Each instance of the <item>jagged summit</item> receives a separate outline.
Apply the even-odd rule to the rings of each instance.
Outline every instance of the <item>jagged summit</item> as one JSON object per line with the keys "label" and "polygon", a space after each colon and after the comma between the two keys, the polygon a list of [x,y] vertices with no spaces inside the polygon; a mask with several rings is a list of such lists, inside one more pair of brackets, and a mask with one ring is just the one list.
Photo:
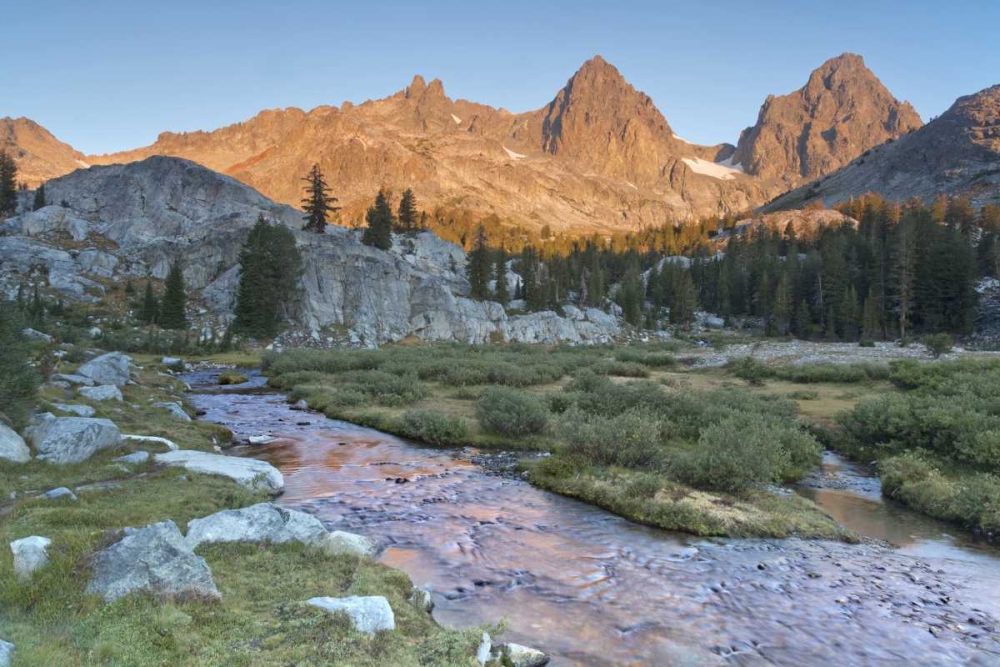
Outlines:
{"label": "jagged summit", "polygon": [[[154,144],[130,151],[86,158],[91,165],[127,162],[158,155],[183,157],[238,179],[279,202],[299,205],[302,175],[318,162],[342,206],[338,223],[359,223],[375,192],[384,187],[396,193],[412,187],[422,207],[439,220],[492,218],[529,229],[551,228],[584,234],[629,229],[748,210],[813,177],[831,172],[873,147],[920,125],[910,105],[898,102],[855,54],[844,54],[821,65],[798,92],[766,100],[755,126],[745,131],[738,145],[701,146],[681,140],[648,95],[632,86],[618,69],[599,54],[583,63],[549,102],[537,110],[517,114],[470,101],[449,99],[440,80],[415,75],[407,86],[383,99],[303,110],[294,108],[266,110],[243,122],[210,131],[161,134]],[[80,166],[74,163],[53,170],[52,177]],[[26,165],[32,151],[21,157]]]}
{"label": "jagged summit", "polygon": [[742,133],[733,159],[748,173],[792,186],[834,171],[869,149],[920,127],[922,122],[910,104],[898,101],[867,66],[860,55],[846,53],[828,60],[811,73],[805,86],[790,94],[778,97],[769,96],[761,108],[756,124]]}

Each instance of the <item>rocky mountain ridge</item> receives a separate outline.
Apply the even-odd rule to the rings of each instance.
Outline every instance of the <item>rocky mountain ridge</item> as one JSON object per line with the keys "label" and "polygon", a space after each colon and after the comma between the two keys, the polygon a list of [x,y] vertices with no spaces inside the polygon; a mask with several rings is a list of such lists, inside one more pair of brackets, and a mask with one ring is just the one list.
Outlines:
{"label": "rocky mountain ridge", "polygon": [[19,181],[27,184],[30,188],[34,188],[48,180],[81,168],[87,168],[89,164],[83,154],[57,139],[47,129],[27,118],[9,118],[0,118],[0,151],[5,151],[15,159],[19,169]]}
{"label": "rocky mountain ridge", "polygon": [[[752,140],[747,132],[739,149],[731,145],[699,146],[678,138],[650,97],[632,87],[616,68],[598,55],[585,63],[547,105],[536,110],[518,114],[463,100],[449,99],[440,80],[427,81],[418,76],[404,89],[384,99],[303,110],[294,108],[263,111],[251,119],[210,132],[162,133],[154,144],[128,152],[86,158],[93,165],[141,160],[156,154],[187,158],[240,180],[281,203],[299,205],[301,176],[318,161],[343,207],[338,222],[347,225],[360,221],[375,192],[383,186],[397,193],[411,186],[423,208],[446,218],[495,216],[500,222],[537,230],[544,226],[574,233],[608,232],[751,210],[806,177],[843,164],[883,137],[908,128],[914,120],[894,121],[902,108],[858,59],[844,57],[826,62],[823,76],[814,74],[805,90],[811,90],[814,79],[835,81],[832,92],[817,95],[822,113],[800,113],[793,128],[782,115],[780,130],[771,129],[773,113],[762,113]],[[805,123],[813,134],[833,133],[850,139],[829,141],[806,155],[807,169],[786,156],[781,168],[765,168],[768,136],[802,135]],[[865,121],[883,128],[878,132],[859,131],[848,117],[863,108]],[[755,173],[745,173],[738,155],[746,155]]]}
{"label": "rocky mountain ridge", "polygon": [[66,203],[16,215],[0,225],[0,293],[12,298],[21,284],[37,284],[69,301],[97,301],[126,278],[139,280],[148,275],[163,279],[173,259],[183,258],[185,278],[206,317],[222,325],[231,317],[239,280],[238,251],[259,214],[293,229],[304,263],[299,300],[292,306],[298,325],[316,339],[332,330],[346,332],[352,344],[370,346],[411,336],[423,339],[477,343],[495,341],[607,343],[619,331],[618,318],[596,309],[565,308],[562,315],[549,311],[510,316],[499,303],[469,299],[469,284],[464,275],[465,255],[462,249],[427,233],[397,237],[390,252],[361,244],[360,233],[332,225],[324,235],[302,232],[302,212],[273,202],[246,185],[187,160],[153,156],[139,162],[80,170],[46,183],[53,200]]}
{"label": "rocky mountain ridge", "polygon": [[929,201],[943,194],[966,194],[977,204],[1000,203],[1000,84],[974,94],[959,98],[947,111],[921,128],[866,152],[839,170],[781,196],[767,206],[767,210],[795,208],[819,201],[829,205],[873,191],[887,198],[901,201],[914,197]]}

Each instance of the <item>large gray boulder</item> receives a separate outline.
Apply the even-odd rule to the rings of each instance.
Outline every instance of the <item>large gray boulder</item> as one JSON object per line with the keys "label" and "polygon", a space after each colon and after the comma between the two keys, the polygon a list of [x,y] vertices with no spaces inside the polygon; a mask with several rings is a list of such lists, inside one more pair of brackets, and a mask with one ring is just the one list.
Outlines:
{"label": "large gray boulder", "polygon": [[122,402],[124,398],[119,388],[112,384],[102,384],[102,385],[91,387],[81,387],[77,392],[82,396],[88,399],[101,402],[111,400]]}
{"label": "large gray boulder", "polygon": [[91,360],[79,367],[77,374],[91,378],[97,385],[114,385],[119,388],[130,382],[130,374],[131,358],[120,352],[111,352]]}
{"label": "large gray boulder", "polygon": [[285,508],[269,503],[261,503],[246,508],[221,511],[211,515],[188,522],[186,540],[192,549],[206,543],[231,542],[266,542],[276,544],[295,542],[312,545],[323,543],[329,533],[319,520],[310,514]]}
{"label": "large gray boulder", "polygon": [[15,653],[15,648],[13,644],[0,639],[0,667],[11,667]]}
{"label": "large gray boulder", "polygon": [[246,487],[275,495],[281,493],[284,488],[284,481],[281,472],[266,462],[254,459],[228,456],[193,450],[178,450],[155,455],[156,462],[171,466],[179,466],[193,472],[227,477]]}
{"label": "large gray boulder", "polygon": [[59,464],[76,463],[87,460],[97,452],[118,446],[120,439],[120,429],[108,419],[72,417],[55,417],[47,412],[37,424],[29,428],[29,437],[37,453],[37,459]]}
{"label": "large gray boulder", "polygon": [[395,629],[395,621],[393,612],[386,598],[381,596],[351,596],[342,598],[324,597],[315,597],[307,600],[307,604],[331,613],[344,612],[350,619],[355,630],[368,634],[373,634],[378,631]]}
{"label": "large gray boulder", "polygon": [[120,541],[95,554],[92,558],[92,577],[85,592],[99,595],[109,602],[135,592],[146,591],[168,598],[201,598],[222,599],[207,563],[189,547],[173,521],[165,521],[138,529],[126,528]]}
{"label": "large gray boulder", "polygon": [[13,561],[15,576],[21,581],[30,580],[34,572],[48,564],[49,560],[47,549],[51,542],[49,538],[38,536],[31,536],[10,542],[10,546],[13,556]]}
{"label": "large gray boulder", "polygon": [[0,422],[0,461],[5,461],[11,463],[24,463],[29,461],[31,457],[30,450],[22,437],[10,428]]}

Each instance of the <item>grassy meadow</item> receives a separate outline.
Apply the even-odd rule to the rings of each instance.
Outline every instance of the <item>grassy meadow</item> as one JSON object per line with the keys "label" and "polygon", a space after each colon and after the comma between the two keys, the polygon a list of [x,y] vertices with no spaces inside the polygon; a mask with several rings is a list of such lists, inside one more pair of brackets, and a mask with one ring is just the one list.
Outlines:
{"label": "grassy meadow", "polygon": [[684,364],[684,343],[669,342],[617,347],[468,346],[456,345],[390,346],[377,350],[291,350],[264,358],[270,383],[331,417],[365,425],[431,444],[551,452],[551,456],[527,464],[533,484],[589,502],[638,522],[702,535],[818,537],[849,540],[854,538],[808,500],[776,488],[804,475],[819,462],[821,447],[816,435],[859,399],[890,390],[887,367],[814,364],[775,374],[769,367],[737,363],[726,369],[694,370]]}

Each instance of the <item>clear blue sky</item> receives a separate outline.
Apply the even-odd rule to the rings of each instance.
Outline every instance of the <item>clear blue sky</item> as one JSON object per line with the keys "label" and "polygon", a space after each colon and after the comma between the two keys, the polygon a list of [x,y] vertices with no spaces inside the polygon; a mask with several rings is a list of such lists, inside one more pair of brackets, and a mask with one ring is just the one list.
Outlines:
{"label": "clear blue sky", "polygon": [[382,97],[404,87],[416,73],[443,79],[447,94],[522,112],[545,105],[585,59],[599,53],[618,67],[632,84],[651,95],[678,135],[698,143],[735,142],[741,129],[752,123],[765,96],[796,90],[823,60],[846,51],[858,53],[897,97],[911,101],[924,119],[940,114],[958,97],[1000,82],[1000,1],[854,0],[815,2],[807,0],[563,1],[323,2],[318,0],[170,1],[57,0],[50,2],[7,2],[2,10],[6,79],[0,98],[0,116],[29,116],[85,153],[113,151],[149,144],[161,130],[211,129],[248,118],[263,108],[297,106],[302,108]]}

